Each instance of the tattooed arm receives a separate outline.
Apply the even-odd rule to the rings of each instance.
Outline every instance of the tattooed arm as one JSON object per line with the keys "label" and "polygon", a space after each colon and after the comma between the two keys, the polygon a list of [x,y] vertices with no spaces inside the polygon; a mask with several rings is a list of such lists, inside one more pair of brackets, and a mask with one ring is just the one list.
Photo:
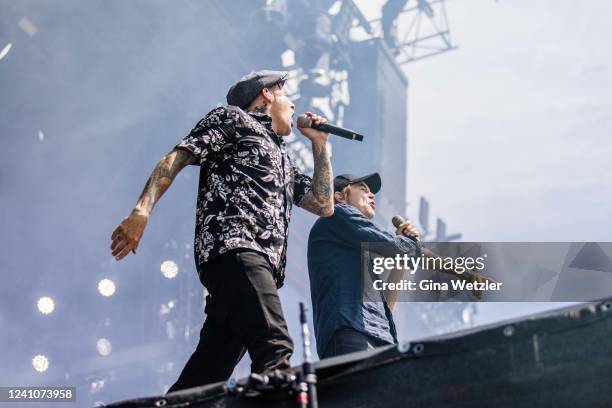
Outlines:
{"label": "tattooed arm", "polygon": [[196,162],[196,158],[190,151],[183,149],[174,149],[162,158],[158,163],[152,172],[138,200],[134,210],[143,214],[150,215],[155,205],[174,180],[177,174],[185,167]]}
{"label": "tattooed arm", "polygon": [[[305,194],[298,203],[299,206],[316,215],[325,217],[333,215],[334,210],[333,191],[333,178],[331,164],[327,148],[327,143],[328,133],[309,128],[298,128],[302,133],[311,140],[314,163],[314,172],[312,180],[312,189]],[[309,112],[307,113],[315,123],[326,123],[325,119]]]}
{"label": "tattooed arm", "polygon": [[112,242],[111,246],[112,254],[117,260],[121,260],[131,251],[135,254],[149,217],[154,207],[159,200],[172,183],[176,176],[185,166],[195,163],[197,159],[192,153],[184,149],[174,149],[160,160],[152,172],[134,208],[129,216],[125,218],[115,230],[112,235]]}

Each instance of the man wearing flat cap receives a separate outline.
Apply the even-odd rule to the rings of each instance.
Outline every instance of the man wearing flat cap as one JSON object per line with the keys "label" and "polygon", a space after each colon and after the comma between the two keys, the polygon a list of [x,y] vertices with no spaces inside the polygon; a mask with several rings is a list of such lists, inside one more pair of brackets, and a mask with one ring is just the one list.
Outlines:
{"label": "man wearing flat cap", "polygon": [[[181,170],[189,164],[200,166],[194,249],[199,279],[208,291],[205,309],[207,316],[201,331],[199,343],[170,392],[214,382],[226,381],[247,350],[252,360],[251,371],[257,373],[288,368],[293,346],[283,314],[277,290],[283,284],[286,260],[288,226],[293,203],[324,218],[333,214],[332,171],[326,146],[328,133],[299,127],[300,132],[312,142],[315,175],[311,178],[301,173],[290,160],[283,138],[291,133],[295,107],[283,89],[287,74],[279,71],[259,71],[245,75],[227,93],[228,105],[213,109],[156,165],[133,211],[113,232],[111,248],[116,260],[121,260],[131,251],[135,253],[152,209]],[[327,120],[312,113],[306,113],[315,124],[323,124]]]}
{"label": "man wearing flat cap", "polygon": [[318,355],[323,358],[369,349],[397,342],[396,333],[390,306],[384,298],[374,302],[364,302],[361,275],[361,242],[379,242],[393,244],[399,251],[407,252],[412,256],[420,256],[419,232],[410,221],[406,221],[397,228],[395,235],[384,230],[373,221],[376,206],[374,195],[381,189],[381,178],[377,172],[362,177],[346,174],[336,176],[334,180],[334,211],[331,217],[317,219],[310,233],[308,243],[308,264],[313,310],[314,326]]}

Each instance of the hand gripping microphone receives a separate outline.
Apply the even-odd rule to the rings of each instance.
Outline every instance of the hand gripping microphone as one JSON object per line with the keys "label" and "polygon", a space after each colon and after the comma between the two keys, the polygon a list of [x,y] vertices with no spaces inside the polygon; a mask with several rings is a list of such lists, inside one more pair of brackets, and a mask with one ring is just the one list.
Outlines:
{"label": "hand gripping microphone", "polygon": [[[397,228],[399,228],[400,225],[406,222],[406,220],[402,217],[398,215],[396,215],[392,217],[392,224]],[[418,242],[420,241],[417,237],[413,236],[409,236],[407,237],[416,242]]]}
{"label": "hand gripping microphone", "polygon": [[359,134],[352,130],[344,128],[329,124],[324,124],[318,125],[313,123],[311,119],[307,115],[303,114],[298,116],[297,122],[298,127],[305,128],[311,128],[325,132],[333,134],[338,136],[352,140],[363,141],[363,135]]}

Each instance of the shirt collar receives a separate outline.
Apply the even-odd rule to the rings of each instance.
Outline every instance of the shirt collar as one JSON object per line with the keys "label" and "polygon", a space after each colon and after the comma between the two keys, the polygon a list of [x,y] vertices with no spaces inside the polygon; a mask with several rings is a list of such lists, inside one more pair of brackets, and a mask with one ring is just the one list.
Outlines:
{"label": "shirt collar", "polygon": [[270,131],[272,135],[274,135],[277,142],[281,147],[285,143],[283,138],[275,133],[272,127],[272,119],[270,115],[266,113],[262,113],[253,111],[249,111],[248,114],[259,122],[267,128]]}
{"label": "shirt collar", "polygon": [[269,129],[272,130],[272,119],[270,115],[266,113],[255,112],[253,111],[249,111],[248,114],[250,115],[261,123]]}

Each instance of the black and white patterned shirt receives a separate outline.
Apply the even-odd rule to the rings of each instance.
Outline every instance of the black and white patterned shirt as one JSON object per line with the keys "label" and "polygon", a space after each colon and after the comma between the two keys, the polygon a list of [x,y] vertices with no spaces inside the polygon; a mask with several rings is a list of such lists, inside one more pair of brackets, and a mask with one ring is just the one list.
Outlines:
{"label": "black and white patterned shirt", "polygon": [[290,159],[283,139],[272,130],[271,116],[264,114],[244,111],[236,106],[221,106],[209,112],[176,147],[188,150],[197,158],[200,169],[196,217],[196,227],[194,248],[196,261],[199,271],[201,265],[216,256],[237,248],[248,248],[265,254],[273,267],[275,279],[278,287],[282,286],[286,261],[286,243],[292,203],[298,203],[304,195],[311,190],[311,178],[299,172]]}

